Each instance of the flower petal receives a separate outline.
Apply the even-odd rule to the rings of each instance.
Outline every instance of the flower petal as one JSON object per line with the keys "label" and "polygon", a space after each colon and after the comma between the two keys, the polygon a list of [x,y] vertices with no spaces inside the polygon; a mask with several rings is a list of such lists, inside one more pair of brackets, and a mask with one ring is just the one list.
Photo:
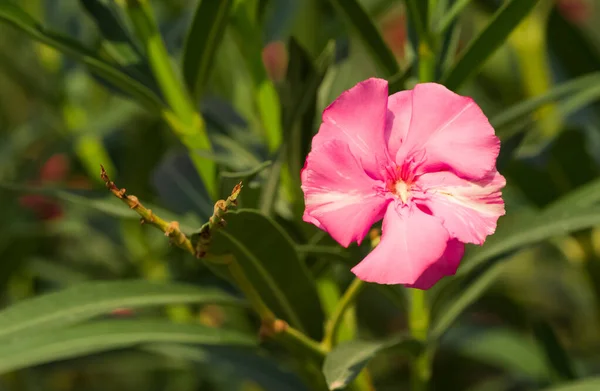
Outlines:
{"label": "flower petal", "polygon": [[426,269],[416,282],[413,284],[406,284],[407,287],[416,288],[425,290],[429,289],[442,278],[446,276],[454,275],[459,267],[462,258],[464,254],[465,246],[464,244],[456,239],[451,239],[447,244],[445,252],[439,260]]}
{"label": "flower petal", "polygon": [[[361,262],[351,270],[361,280],[383,284],[404,284],[423,289],[436,282],[432,280],[448,269],[442,267],[436,268],[437,274],[431,271],[434,264],[441,261],[446,252],[449,235],[439,219],[424,212],[415,206],[400,206],[397,202],[389,203],[383,222],[381,241],[375,249]],[[455,261],[455,257],[451,256],[451,261]]]}
{"label": "flower petal", "polygon": [[400,91],[388,97],[388,109],[385,133],[385,138],[390,156],[395,157],[402,143],[406,138],[409,128],[412,115],[412,91],[409,90],[405,91]]}
{"label": "flower petal", "polygon": [[495,232],[497,221],[499,217],[505,214],[504,204],[500,189],[506,185],[505,178],[495,169],[479,181],[470,181],[463,179],[450,172],[440,172],[423,174],[417,181],[417,185],[424,193],[423,199],[416,202],[421,203],[431,210],[433,214],[443,220],[443,224],[452,237],[466,243],[483,244],[487,236]]}
{"label": "flower petal", "polygon": [[312,141],[312,147],[317,148],[331,140],[340,140],[346,142],[352,153],[370,175],[379,179],[380,167],[387,164],[389,160],[384,140],[384,130],[386,117],[388,96],[388,85],[387,80],[372,78],[360,83],[342,94],[324,110],[320,129]]}
{"label": "flower petal", "polygon": [[416,86],[413,91],[412,98],[412,114],[409,132],[396,157],[396,163],[402,164],[415,156],[420,157],[424,155],[424,161],[420,168],[418,173],[433,171],[440,171],[450,168],[461,176],[476,179],[481,178],[494,168],[500,147],[499,139],[495,136],[493,128],[484,114],[472,99],[458,95],[441,85],[433,83],[424,83]]}
{"label": "flower petal", "polygon": [[383,182],[373,179],[367,175],[357,160],[352,154],[348,145],[344,141],[334,140],[323,144],[313,150],[308,156],[304,167],[301,173],[302,189],[304,193],[305,205],[304,221],[311,223],[326,231],[337,241],[346,248],[353,241],[360,243],[374,223],[382,218],[388,198],[383,191]]}

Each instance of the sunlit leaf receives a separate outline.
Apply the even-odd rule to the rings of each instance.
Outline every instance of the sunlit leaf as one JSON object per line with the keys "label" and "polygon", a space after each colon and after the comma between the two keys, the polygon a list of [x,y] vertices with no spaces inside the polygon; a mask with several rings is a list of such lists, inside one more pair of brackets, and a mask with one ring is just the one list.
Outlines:
{"label": "sunlit leaf", "polygon": [[229,19],[229,13],[233,0],[223,0],[221,1],[199,1],[190,27],[189,28],[184,46],[182,61],[183,73],[184,79],[189,90],[197,97],[201,96],[202,92],[208,81],[214,60],[215,53],[219,46]]}
{"label": "sunlit leaf", "polygon": [[172,283],[165,284],[139,280],[128,281],[92,282],[81,283],[60,291],[43,295],[20,302],[0,311],[0,338],[4,339],[18,335],[40,331],[47,329],[54,329],[81,322],[96,316],[109,313],[113,310],[121,308],[135,308],[171,304],[198,303],[239,304],[238,300],[217,290]]}
{"label": "sunlit leaf", "polygon": [[52,32],[47,30],[24,11],[15,4],[8,2],[2,2],[0,5],[0,20],[10,24],[29,35],[29,36],[38,41],[50,46],[83,63],[93,72],[107,81],[115,87],[129,94],[139,102],[149,108],[153,110],[161,112],[164,106],[159,97],[153,93],[153,91],[121,70],[101,59],[93,52],[83,46],[78,42],[67,37]]}
{"label": "sunlit leaf", "polygon": [[10,340],[3,340],[0,355],[0,374],[36,365],[102,352],[136,346],[140,344],[155,342],[169,342],[214,345],[232,345],[251,346],[256,343],[254,339],[238,332],[204,326],[197,324],[178,324],[162,321],[134,320],[114,320],[110,321],[100,321],[57,330],[36,332],[29,335],[25,338]]}
{"label": "sunlit leaf", "polygon": [[577,381],[569,383],[554,387],[544,389],[543,391],[597,391],[600,387],[600,377],[592,377],[590,378]]}
{"label": "sunlit leaf", "polygon": [[[474,280],[467,284],[460,280],[454,280],[439,293],[442,299],[446,299],[445,304],[435,311],[430,333],[431,338],[435,340],[441,337],[444,333],[468,307],[474,303],[496,280],[502,272],[504,264],[500,263],[496,263],[485,268]],[[458,294],[448,295],[448,292],[456,292]]]}
{"label": "sunlit leaf", "polygon": [[501,369],[515,375],[525,376],[538,381],[550,381],[551,375],[542,350],[536,342],[527,336],[507,328],[491,328],[479,329],[471,327],[462,327],[442,342],[445,349],[450,348],[461,355],[482,363]]}
{"label": "sunlit leaf", "polygon": [[238,1],[232,15],[232,28],[235,34],[236,42],[245,61],[251,77],[254,98],[264,132],[267,146],[270,152],[276,151],[282,140],[281,107],[278,94],[273,82],[269,79],[263,63],[262,54],[263,45],[262,40],[262,33],[259,25],[253,16],[254,9],[251,1],[244,0]]}
{"label": "sunlit leaf", "polygon": [[455,65],[443,75],[442,81],[450,90],[458,90],[462,85],[466,81],[478,71],[485,62],[506,40],[511,33],[520,23],[535,7],[539,0],[507,0],[503,5],[496,13],[484,29],[470,44],[464,51]]}
{"label": "sunlit leaf", "polygon": [[336,9],[354,31],[361,39],[370,52],[374,60],[380,67],[385,78],[390,78],[400,73],[398,63],[373,22],[360,3],[355,0],[330,0]]}
{"label": "sunlit leaf", "polygon": [[558,378],[562,380],[573,380],[577,378],[573,363],[552,327],[546,321],[539,319],[533,322],[533,331],[540,345],[544,351],[549,364]]}
{"label": "sunlit leaf", "polygon": [[278,315],[299,329],[318,339],[322,337],[324,317],[314,280],[310,277],[307,268],[301,261],[290,238],[282,228],[273,220],[255,211],[249,210],[241,210],[227,213],[225,218],[227,225],[216,234],[210,249],[211,254],[219,255],[230,254],[234,256],[267,305]]}
{"label": "sunlit leaf", "polygon": [[482,247],[471,248],[458,271],[459,275],[467,273],[486,260],[517,250],[526,245],[540,242],[544,240],[563,235],[600,224],[600,207],[594,206],[583,208],[574,208],[567,210],[550,210],[546,213],[542,212],[538,215],[523,212],[501,218],[496,233],[488,238]]}
{"label": "sunlit leaf", "polygon": [[323,367],[323,372],[330,390],[342,389],[352,382],[373,357],[382,350],[393,348],[412,354],[418,353],[422,347],[419,342],[406,336],[400,336],[384,341],[376,341],[372,342],[359,340],[343,343],[335,347],[326,357]]}
{"label": "sunlit leaf", "polygon": [[530,115],[545,104],[551,102],[556,101],[573,94],[589,90],[595,90],[600,82],[600,73],[591,73],[555,86],[545,94],[520,102],[508,108],[497,115],[491,118],[490,122],[498,131],[500,136],[502,136],[502,132],[501,128],[505,127],[516,121],[520,120],[524,117]]}
{"label": "sunlit leaf", "polygon": [[238,172],[221,172],[220,175],[221,193],[224,197],[230,193],[236,184],[241,182],[244,187],[238,198],[238,206],[246,208],[256,208],[257,206],[260,194],[260,187],[254,184],[253,181],[269,167],[272,163],[271,161],[267,161],[249,170]]}

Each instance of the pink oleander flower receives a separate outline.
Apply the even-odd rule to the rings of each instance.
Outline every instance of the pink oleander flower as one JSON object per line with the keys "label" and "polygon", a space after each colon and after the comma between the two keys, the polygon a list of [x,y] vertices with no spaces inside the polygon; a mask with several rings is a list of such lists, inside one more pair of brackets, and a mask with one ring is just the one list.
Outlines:
{"label": "pink oleander flower", "polygon": [[345,92],[324,111],[319,132],[312,140],[312,150],[307,157],[301,176],[306,208],[303,219],[326,231],[345,248],[355,241],[360,244],[372,225],[383,218],[381,242],[366,258],[353,268],[352,272],[361,280],[385,284],[399,284],[427,290],[443,277],[455,274],[464,252],[464,243],[483,244],[487,236],[495,231],[498,218],[505,213],[500,189],[505,186],[505,179],[495,168],[500,143],[485,115],[472,99],[457,95],[441,85],[433,83],[418,84],[413,90],[399,92],[388,97],[388,85],[385,80],[372,78],[362,82]]}

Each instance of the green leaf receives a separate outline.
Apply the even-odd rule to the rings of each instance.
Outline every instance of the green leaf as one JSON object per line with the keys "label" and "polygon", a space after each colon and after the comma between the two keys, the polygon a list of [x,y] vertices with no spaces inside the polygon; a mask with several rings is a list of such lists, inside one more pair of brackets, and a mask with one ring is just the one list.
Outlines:
{"label": "green leaf", "polygon": [[252,181],[273,163],[270,161],[266,161],[249,170],[238,172],[220,172],[221,194],[224,196],[230,194],[234,186],[240,182],[243,183],[244,188],[237,200],[240,207],[256,207],[260,193],[259,189],[252,185]]}
{"label": "green leaf", "polygon": [[573,382],[555,387],[544,389],[544,391],[597,391],[600,387],[600,377],[590,377],[592,378],[584,379],[579,381]]}
{"label": "green leaf", "polygon": [[[480,297],[500,275],[503,269],[504,263],[496,263],[489,266],[477,276],[477,278],[465,287],[462,280],[457,279],[447,286],[437,296],[446,299],[446,305],[442,305],[441,308],[434,312],[433,320],[430,333],[430,337],[434,340],[439,339],[464,311]],[[458,291],[458,295],[448,295],[447,291]]]}
{"label": "green leaf", "polygon": [[255,211],[248,210],[227,213],[225,219],[227,223],[226,228],[216,232],[210,252],[215,255],[231,254],[236,258],[246,275],[267,305],[275,314],[288,322],[293,326],[317,339],[322,337],[324,317],[315,283],[296,252],[292,240],[282,228],[273,220]]}
{"label": "green leaf", "polygon": [[469,4],[472,0],[456,0],[452,5],[445,13],[435,30],[440,35],[444,33],[452,24],[452,23]]}
{"label": "green leaf", "polygon": [[591,35],[577,23],[568,21],[560,7],[553,7],[550,13],[547,24],[547,43],[548,49],[555,57],[560,64],[561,69],[566,72],[565,76],[570,77],[580,76],[587,73],[597,71],[600,67],[600,52]]}
{"label": "green leaf", "polygon": [[474,75],[486,61],[506,40],[511,33],[535,7],[539,0],[509,0],[498,10],[489,23],[479,35],[469,45],[456,64],[446,73],[442,79],[443,83],[451,90],[458,90],[467,79]]}
{"label": "green leaf", "polygon": [[534,334],[540,345],[544,350],[546,359],[549,365],[560,380],[573,380],[577,378],[572,362],[564,348],[561,344],[556,334],[550,325],[546,321],[539,319],[533,322],[533,328]]}
{"label": "green leaf", "polygon": [[600,179],[595,179],[578,188],[571,191],[550,205],[546,209],[546,213],[557,213],[561,211],[567,211],[576,208],[582,208],[590,206],[600,202]]}
{"label": "green leaf", "polygon": [[421,343],[406,336],[398,336],[387,341],[371,342],[357,340],[340,344],[333,349],[326,357],[323,365],[323,371],[328,386],[330,390],[342,389],[352,382],[375,355],[383,350],[394,347],[412,354],[416,354],[420,351],[422,347]]}
{"label": "green leaf", "polygon": [[232,26],[235,37],[236,43],[243,56],[251,76],[254,97],[264,133],[269,152],[275,152],[282,142],[281,106],[278,93],[273,83],[269,78],[265,69],[262,58],[262,52],[263,48],[261,27],[253,16],[253,1],[241,0],[236,3],[232,16]]}
{"label": "green leaf", "polygon": [[460,356],[501,369],[515,376],[526,376],[541,382],[547,382],[550,378],[550,371],[544,359],[544,355],[538,344],[528,336],[513,330],[499,327],[482,329],[470,327],[460,327],[455,335],[449,336],[443,343],[445,349],[452,347]]}
{"label": "green leaf", "polygon": [[186,85],[195,97],[200,97],[208,81],[214,60],[215,54],[224,34],[229,18],[229,13],[233,2],[230,0],[212,1],[206,0],[200,0],[198,4],[184,44],[182,61],[183,75]]}
{"label": "green leaf", "polygon": [[59,35],[47,30],[29,15],[15,4],[3,1],[0,5],[0,20],[12,25],[27,34],[35,40],[54,48],[83,63],[94,73],[101,77],[117,88],[129,94],[139,102],[148,108],[160,112],[164,111],[164,106],[161,100],[152,90],[128,75],[124,71],[101,59],[93,52],[83,46],[78,42],[67,37]]}
{"label": "green leaf", "polygon": [[101,198],[84,197],[68,191],[54,188],[44,187],[30,187],[17,184],[5,183],[1,183],[0,188],[7,190],[28,193],[42,194],[57,198],[74,204],[83,205],[114,217],[123,218],[140,218],[137,214],[122,202],[113,196],[108,196]]}
{"label": "green leaf", "polygon": [[427,1],[417,0],[406,0],[406,6],[408,14],[408,18],[410,22],[414,27],[419,38],[419,40],[427,40],[427,33],[428,5]]}
{"label": "green leaf", "polygon": [[197,303],[239,304],[239,301],[217,290],[172,283],[168,284],[156,283],[140,280],[99,282],[87,282],[56,292],[47,294],[23,301],[9,307],[0,312],[0,338],[7,338],[26,333],[38,332],[47,329],[55,329],[84,321],[99,315],[105,314],[117,308],[140,307],[156,306],[170,304]]}
{"label": "green leaf", "polygon": [[112,320],[95,322],[62,329],[34,333],[24,338],[15,339],[11,341],[2,341],[2,348],[0,352],[0,374],[40,364],[118,349],[126,348],[145,343],[160,342],[168,342],[213,345],[232,345],[251,346],[256,343],[252,338],[234,331],[213,328],[196,324],[178,324],[161,321],[133,320]]}
{"label": "green leaf", "polygon": [[108,54],[114,61],[122,66],[135,65],[144,62],[142,53],[131,39],[125,26],[118,15],[118,10],[114,5],[114,1],[86,0],[79,0],[79,2],[91,17],[94,21],[104,40],[103,45]]}
{"label": "green leaf", "polygon": [[553,102],[580,92],[597,89],[600,82],[600,72],[595,72],[568,81],[554,87],[544,94],[518,103],[510,107],[494,117],[490,119],[491,124],[501,133],[500,129],[520,120],[525,117],[532,114],[538,109],[547,103]]}
{"label": "green leaf", "polygon": [[383,72],[384,78],[391,78],[400,73],[401,73],[397,62],[394,56],[375,25],[360,3],[356,0],[330,0],[330,1],[339,14],[346,20],[349,26],[353,28],[370,52],[373,58]]}
{"label": "green leaf", "polygon": [[476,248],[471,248],[464,260],[457,274],[461,275],[469,272],[482,262],[518,249],[524,246],[535,243],[558,236],[565,235],[575,231],[594,226],[600,223],[600,206],[582,208],[556,209],[549,208],[548,213],[537,214],[526,211],[501,218],[496,233],[488,238],[484,246]]}
{"label": "green leaf", "polygon": [[[73,192],[56,188],[46,187],[31,187],[8,183],[0,183],[0,188],[8,190],[29,193],[44,194],[70,203],[76,205],[80,205],[117,218],[126,219],[134,219],[139,220],[140,216],[121,201],[112,195],[101,197],[83,196]],[[182,230],[186,232],[190,232],[194,229],[191,225],[197,225],[195,221],[185,216],[179,216],[155,205],[144,202],[143,205],[150,209],[157,215],[166,220],[175,220],[180,221]]]}

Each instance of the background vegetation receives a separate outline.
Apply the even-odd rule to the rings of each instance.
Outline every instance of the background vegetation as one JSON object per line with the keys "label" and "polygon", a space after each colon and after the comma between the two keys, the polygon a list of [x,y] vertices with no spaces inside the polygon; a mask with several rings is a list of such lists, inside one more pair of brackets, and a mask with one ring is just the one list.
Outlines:
{"label": "background vegetation", "polygon": [[[0,390],[20,391],[123,390],[324,390],[348,384],[356,390],[409,390],[414,357],[425,358],[425,371],[432,364],[430,390],[530,390],[595,391],[600,389],[600,307],[600,3],[591,0],[0,0],[0,303]],[[411,299],[403,287],[368,285],[355,290],[349,269],[369,251],[370,242],[344,250],[313,226],[301,222],[303,204],[298,175],[325,106],[355,83],[372,76],[388,78],[392,92],[412,87],[418,81],[435,80],[464,95],[472,96],[489,116],[503,142],[498,168],[507,178],[507,215],[500,220],[498,231],[483,247],[470,247],[456,277],[446,278],[427,293],[428,341],[409,338]],[[175,220],[188,237],[210,219],[215,201],[227,198],[237,181],[244,180],[237,213],[226,215],[227,225],[212,237],[211,257],[222,260],[233,255],[263,302],[295,328],[282,332],[257,309],[257,299],[220,265],[197,259],[180,247]],[[139,223],[140,216],[107,190],[99,172],[101,163],[113,180],[165,221],[162,229],[173,233],[170,241],[161,231]]]}

